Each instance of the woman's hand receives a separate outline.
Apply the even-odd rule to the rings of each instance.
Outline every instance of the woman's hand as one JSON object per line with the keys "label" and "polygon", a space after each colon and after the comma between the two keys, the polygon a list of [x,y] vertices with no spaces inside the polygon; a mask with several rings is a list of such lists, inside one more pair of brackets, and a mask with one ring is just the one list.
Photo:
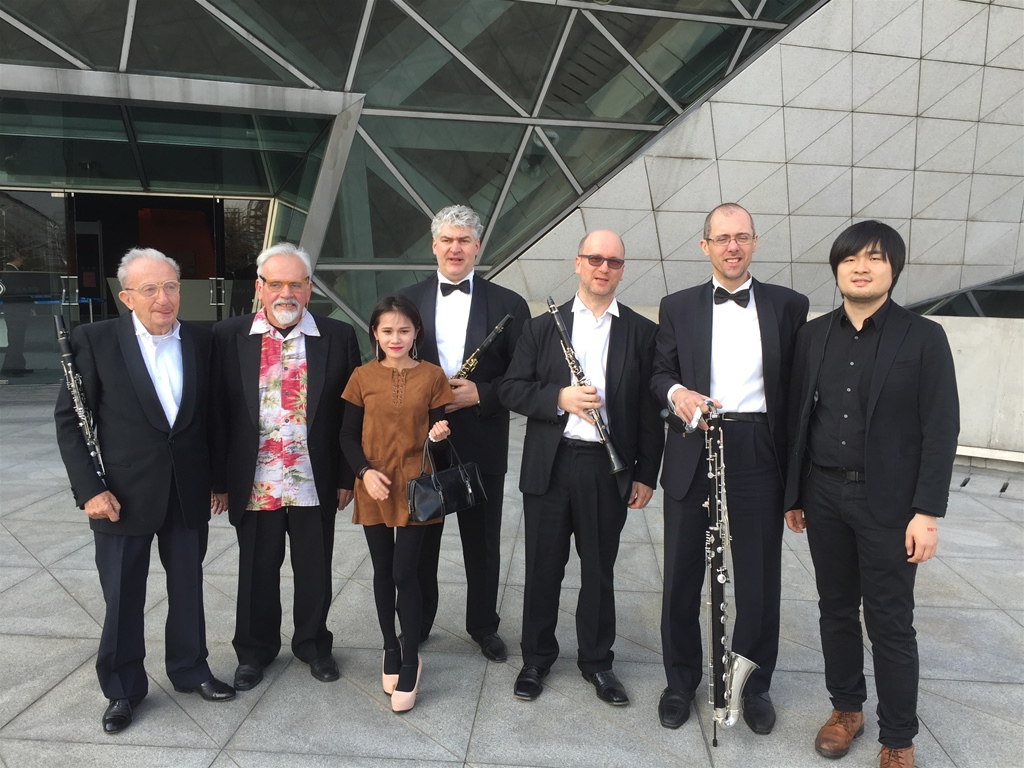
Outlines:
{"label": "woman's hand", "polygon": [[378,501],[385,501],[389,496],[389,487],[391,484],[391,480],[381,472],[373,469],[368,469],[363,475],[362,481],[371,498]]}
{"label": "woman's hand", "polygon": [[439,442],[448,438],[451,432],[450,431],[447,420],[440,420],[431,427],[429,433],[429,437],[432,442]]}

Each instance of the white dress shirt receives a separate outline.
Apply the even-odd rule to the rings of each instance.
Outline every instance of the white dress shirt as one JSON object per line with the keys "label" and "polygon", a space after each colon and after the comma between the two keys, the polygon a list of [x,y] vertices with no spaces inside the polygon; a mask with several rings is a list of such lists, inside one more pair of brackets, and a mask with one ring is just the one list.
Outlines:
{"label": "white dress shirt", "polygon": [[182,354],[180,336],[180,323],[175,319],[171,332],[157,337],[149,333],[133,312],[132,317],[137,339],[150,377],[153,382],[159,401],[167,419],[169,426],[173,426],[180,406],[183,383]]}
{"label": "white dress shirt", "polygon": [[[710,391],[706,395],[721,402],[724,412],[766,412],[766,401],[763,374],[763,357],[755,294],[751,276],[738,290],[749,289],[749,303],[745,308],[730,300],[722,304],[713,304]],[[673,392],[686,386],[691,389],[695,382],[672,385],[668,393],[668,404],[671,409]],[[725,287],[713,278],[713,288]]]}
{"label": "white dress shirt", "polygon": [[[619,317],[618,301],[613,299],[611,304],[601,317],[597,318],[583,303],[577,294],[572,305],[573,325],[571,333],[572,345],[581,366],[591,385],[596,387],[599,399],[604,403],[606,391],[606,375],[612,316]],[[566,438],[596,442],[601,440],[597,428],[570,412],[563,434]],[[606,407],[602,407],[601,412],[607,425],[608,419]]]}
{"label": "white dress shirt", "polygon": [[440,287],[441,283],[452,285],[456,284],[446,278],[438,271],[437,276],[438,284],[435,306],[435,337],[440,366],[449,378],[457,372],[464,361],[466,340],[472,297],[474,270],[464,279],[470,281],[470,294],[454,291],[446,297],[442,295]]}

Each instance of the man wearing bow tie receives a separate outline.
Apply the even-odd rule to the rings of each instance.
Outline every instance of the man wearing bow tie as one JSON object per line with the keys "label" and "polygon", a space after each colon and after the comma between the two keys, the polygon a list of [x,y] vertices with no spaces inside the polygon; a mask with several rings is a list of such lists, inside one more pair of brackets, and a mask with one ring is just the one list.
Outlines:
{"label": "man wearing bow tie", "polygon": [[[419,358],[439,365],[449,377],[455,400],[445,408],[452,432],[450,440],[462,459],[478,463],[487,499],[477,507],[457,515],[467,581],[466,630],[490,661],[505,662],[508,649],[498,634],[499,617],[497,611],[503,493],[509,434],[509,411],[499,403],[497,393],[523,326],[530,316],[526,301],[516,293],[476,276],[475,260],[481,248],[482,224],[475,210],[460,204],[442,209],[431,222],[432,248],[439,268],[434,276],[400,291],[416,303],[423,319],[424,341],[418,351]],[[427,526],[420,557],[420,583],[423,605],[421,640],[428,636],[438,608],[437,574],[443,524]],[[462,365],[507,313],[514,317],[479,359],[476,369],[466,378],[453,378]]]}
{"label": "man wearing bow tie", "polygon": [[[670,295],[662,299],[651,389],[656,398],[684,421],[692,423],[697,409],[707,411],[704,400],[711,400],[722,415],[728,506],[732,537],[732,577],[736,596],[731,602],[732,650],[759,665],[743,689],[744,720],[756,734],[770,733],[777,718],[768,692],[778,653],[785,463],[787,446],[786,407],[796,334],[807,318],[808,298],[790,289],[753,280],[748,269],[758,240],[750,214],[739,205],[726,202],[707,216],[700,246],[712,264],[712,281]],[[687,437],[670,430],[666,443],[662,480],[664,492],[665,562],[662,620],[663,655],[668,684],[658,705],[661,725],[676,729],[688,719],[692,700],[706,666],[699,621],[705,566],[705,538],[708,525],[708,463],[702,431]]]}

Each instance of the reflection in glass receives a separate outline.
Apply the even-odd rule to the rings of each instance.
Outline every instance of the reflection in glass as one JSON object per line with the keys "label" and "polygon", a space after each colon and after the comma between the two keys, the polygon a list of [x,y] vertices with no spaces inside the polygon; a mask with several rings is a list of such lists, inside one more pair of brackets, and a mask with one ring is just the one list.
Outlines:
{"label": "reflection in glass", "polygon": [[142,190],[128,142],[92,141],[69,139],[65,140],[46,138],[1,136],[0,141],[2,160],[0,167],[0,184],[61,188],[65,186],[94,189]]}
{"label": "reflection in glass", "polygon": [[128,140],[120,110],[115,106],[91,103],[79,103],[5,97],[0,99],[0,135],[7,136],[88,139],[99,139],[124,143]]}
{"label": "reflection in glass", "polygon": [[270,202],[266,200],[224,199],[223,204],[223,223],[224,257],[229,294],[227,298],[228,316],[247,314],[252,308],[256,276],[255,258],[263,247],[267,227]]}
{"label": "reflection in glass", "polygon": [[[61,46],[97,69],[116,70],[118,66],[129,0],[75,0],[71,2],[56,2],[52,0],[3,0],[4,8],[33,28],[44,33],[48,39],[58,41]],[[5,52],[3,58],[8,59]]]}
{"label": "reflection in glass", "polygon": [[551,221],[553,216],[564,209],[578,195],[538,137],[532,136],[516,170],[509,193],[505,200],[501,214],[493,229],[485,250],[480,257],[482,263],[493,264],[510,255],[532,235],[538,231],[537,221]]}
{"label": "reflection in glass", "polygon": [[613,130],[601,128],[582,128],[560,126],[542,129],[581,186],[587,187],[599,181],[645,143],[654,139],[657,133],[643,131]]}
{"label": "reflection in glass", "polygon": [[433,211],[455,203],[462,203],[473,207],[485,221],[490,217],[509,171],[509,165],[526,128],[522,126],[496,123],[478,123],[406,118],[380,118],[363,116],[361,124],[371,138]]}
{"label": "reflection in glass", "polygon": [[365,93],[367,106],[416,108],[434,111],[496,114],[513,114],[512,108],[433,38],[417,23],[390,2],[378,2],[375,6],[363,53],[358,68],[353,90]]}
{"label": "reflection in glass", "polygon": [[0,19],[0,61],[11,64],[47,66],[69,68],[73,65],[6,22]]}
{"label": "reflection in glass", "polygon": [[363,334],[367,334],[367,322],[374,307],[382,297],[393,294],[402,288],[424,279],[434,273],[434,269],[399,271],[341,271],[323,270],[318,267],[315,271],[317,278],[325,284],[329,290],[338,296],[355,312],[362,318],[356,328]]}

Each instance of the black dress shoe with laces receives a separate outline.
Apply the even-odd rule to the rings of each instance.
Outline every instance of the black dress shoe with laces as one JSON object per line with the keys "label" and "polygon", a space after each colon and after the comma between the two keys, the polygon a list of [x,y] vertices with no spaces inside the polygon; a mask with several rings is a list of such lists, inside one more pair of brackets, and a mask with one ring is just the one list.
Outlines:
{"label": "black dress shoe with laces", "polygon": [[519,699],[527,701],[532,701],[539,697],[543,690],[542,680],[547,676],[549,670],[545,669],[541,669],[532,665],[524,665],[515,682],[514,689],[514,696]]}
{"label": "black dress shoe with laces", "polygon": [[614,706],[624,706],[630,702],[622,684],[612,670],[606,670],[592,673],[582,673],[584,678],[594,686],[598,698]]}
{"label": "black dress shoe with laces", "polygon": [[691,712],[691,707],[694,697],[694,692],[687,692],[666,688],[663,693],[659,702],[658,709],[660,723],[664,727],[674,729],[678,728],[688,720]]}
{"label": "black dress shoe with laces", "polygon": [[175,690],[182,693],[199,693],[204,700],[214,702],[221,702],[230,700],[235,697],[235,689],[229,685],[212,676],[210,679],[196,686],[190,688],[174,686]]}
{"label": "black dress shoe with laces", "polygon": [[322,682],[333,682],[338,680],[340,676],[339,666],[333,656],[325,656],[309,662],[310,672],[313,677]]}
{"label": "black dress shoe with laces", "polygon": [[474,639],[480,647],[483,655],[490,661],[499,662],[503,662],[507,661],[507,649],[505,643],[495,632],[491,634]]}
{"label": "black dress shoe with laces", "polygon": [[236,669],[234,677],[233,687],[239,691],[247,691],[256,687],[263,679],[263,668],[257,665],[241,664]]}
{"label": "black dress shoe with laces", "polygon": [[114,734],[122,731],[132,724],[133,717],[133,709],[140,703],[142,699],[111,699],[103,715],[102,722],[104,732],[108,734]]}
{"label": "black dress shoe with laces", "polygon": [[745,722],[755,734],[766,735],[771,733],[776,721],[776,713],[768,692],[752,694],[743,697],[743,717]]}

